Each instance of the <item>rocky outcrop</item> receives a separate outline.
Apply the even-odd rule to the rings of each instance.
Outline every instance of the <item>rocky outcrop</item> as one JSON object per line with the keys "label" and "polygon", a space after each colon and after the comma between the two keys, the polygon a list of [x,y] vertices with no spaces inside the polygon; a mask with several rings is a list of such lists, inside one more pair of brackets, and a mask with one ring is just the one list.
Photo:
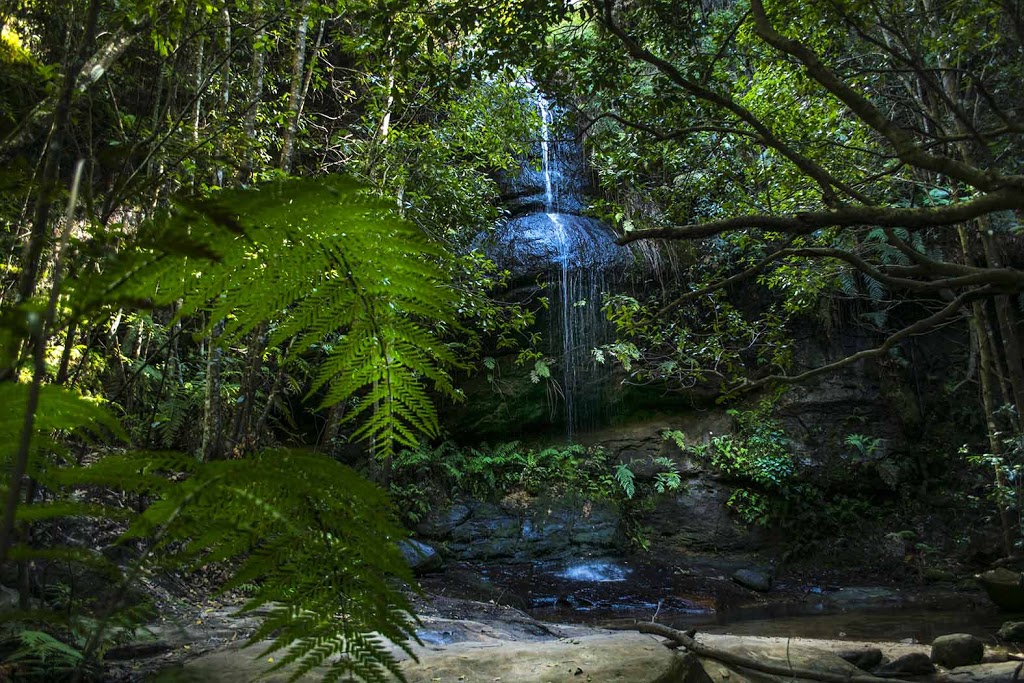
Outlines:
{"label": "rocky outcrop", "polygon": [[434,510],[415,530],[419,536],[438,545],[444,554],[457,561],[508,560],[518,561],[611,554],[623,551],[625,540],[620,531],[620,516],[611,502],[599,502],[538,499],[521,505],[510,503],[504,505],[475,501],[467,501]]}
{"label": "rocky outcrop", "polygon": [[398,542],[399,549],[408,564],[415,574],[422,574],[440,570],[443,565],[443,560],[438,552],[429,545],[414,539],[404,539]]}

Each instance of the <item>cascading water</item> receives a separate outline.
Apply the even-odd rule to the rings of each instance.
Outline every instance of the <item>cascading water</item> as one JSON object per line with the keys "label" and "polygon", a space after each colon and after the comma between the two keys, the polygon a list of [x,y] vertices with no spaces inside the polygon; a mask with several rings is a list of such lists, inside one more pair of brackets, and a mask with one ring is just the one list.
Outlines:
{"label": "cascading water", "polygon": [[535,149],[541,163],[538,171],[534,162],[525,159],[519,177],[508,179],[509,194],[515,197],[514,216],[488,239],[487,252],[498,264],[522,275],[522,281],[539,278],[546,281],[549,300],[550,355],[558,359],[557,388],[562,398],[563,417],[567,438],[571,440],[578,430],[594,426],[599,418],[605,370],[594,361],[592,349],[611,339],[608,325],[600,311],[602,294],[607,287],[608,274],[621,271],[630,260],[628,252],[616,245],[614,234],[601,222],[581,214],[585,206],[585,167],[581,148],[573,137],[557,134],[557,109],[538,93],[536,103],[541,115],[540,138]]}

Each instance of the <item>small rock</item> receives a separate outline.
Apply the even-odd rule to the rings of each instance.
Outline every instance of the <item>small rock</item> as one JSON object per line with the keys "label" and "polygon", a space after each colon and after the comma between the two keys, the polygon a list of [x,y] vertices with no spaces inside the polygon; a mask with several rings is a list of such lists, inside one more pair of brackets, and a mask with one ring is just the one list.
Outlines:
{"label": "small rock", "polygon": [[1024,642],[1024,622],[1005,621],[997,633],[997,637],[1003,641],[1016,642]]}
{"label": "small rock", "polygon": [[932,661],[947,668],[954,668],[960,666],[980,663],[984,657],[984,645],[982,641],[973,635],[960,633],[940,636],[933,641],[931,652]]}
{"label": "small rock", "polygon": [[738,569],[732,576],[732,580],[740,585],[755,591],[764,592],[768,592],[772,586],[773,579],[771,573],[753,569]]}
{"label": "small rock", "polygon": [[435,548],[425,543],[412,539],[404,539],[398,543],[399,548],[413,572],[417,574],[421,574],[439,570],[443,564],[443,560]]}
{"label": "small rock", "polygon": [[883,657],[882,652],[879,648],[870,647],[860,649],[841,651],[835,653],[841,658],[862,670],[867,671],[871,671],[881,663]]}
{"label": "small rock", "polygon": [[929,656],[923,653],[911,653],[898,658],[878,668],[873,672],[877,675],[892,675],[896,676],[903,675],[923,675],[935,672],[935,668]]}

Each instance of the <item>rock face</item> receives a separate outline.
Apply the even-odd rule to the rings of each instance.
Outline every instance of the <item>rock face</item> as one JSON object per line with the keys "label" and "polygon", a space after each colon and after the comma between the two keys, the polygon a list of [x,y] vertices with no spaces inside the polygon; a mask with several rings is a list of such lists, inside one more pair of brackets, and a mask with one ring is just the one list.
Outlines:
{"label": "rock face", "polygon": [[933,662],[947,668],[954,668],[962,666],[981,663],[984,656],[984,645],[981,640],[971,634],[950,634],[936,638],[932,643],[931,658]]}
{"label": "rock face", "polygon": [[681,490],[675,494],[658,500],[654,511],[645,517],[644,522],[659,532],[659,541],[690,550],[707,551],[755,550],[764,543],[760,529],[746,526],[733,516],[727,505],[732,492],[730,487],[709,477],[700,477],[687,480]]}
{"label": "rock face", "polygon": [[602,502],[538,500],[527,506],[517,506],[471,501],[436,510],[416,530],[422,537],[438,544],[446,555],[458,561],[507,560],[522,561],[563,557],[613,554],[623,549],[625,541],[619,529],[619,513],[611,503]]}

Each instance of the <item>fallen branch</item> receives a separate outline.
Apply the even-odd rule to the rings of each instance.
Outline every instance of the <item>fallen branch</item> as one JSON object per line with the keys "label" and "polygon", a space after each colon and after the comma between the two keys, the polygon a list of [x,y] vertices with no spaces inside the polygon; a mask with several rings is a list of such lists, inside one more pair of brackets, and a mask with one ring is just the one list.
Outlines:
{"label": "fallen branch", "polygon": [[657,635],[667,638],[697,656],[710,658],[728,665],[772,675],[818,681],[825,683],[908,683],[897,678],[880,677],[869,674],[861,674],[855,675],[821,671],[786,665],[767,663],[736,654],[717,649],[698,642],[688,633],[657,623],[643,622],[630,627],[640,632]]}

